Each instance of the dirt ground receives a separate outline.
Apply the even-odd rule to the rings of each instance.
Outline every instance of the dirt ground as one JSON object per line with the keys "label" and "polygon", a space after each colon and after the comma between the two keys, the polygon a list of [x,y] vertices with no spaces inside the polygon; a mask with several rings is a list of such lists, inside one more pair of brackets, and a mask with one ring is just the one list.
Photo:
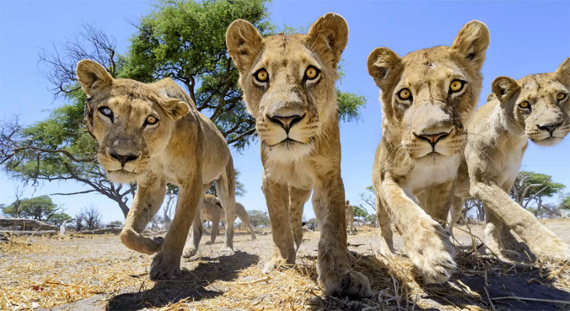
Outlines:
{"label": "dirt ground", "polygon": [[[215,244],[205,244],[209,237],[204,236],[197,256],[183,261],[184,274],[178,280],[156,283],[149,280],[147,276],[152,257],[132,251],[123,246],[116,235],[93,236],[71,235],[63,238],[53,237],[12,237],[9,243],[0,243],[0,310],[263,310],[545,310],[570,310],[570,267],[565,264],[556,264],[539,261],[530,263],[506,263],[474,251],[471,245],[473,240],[479,247],[484,227],[475,225],[460,226],[456,231],[459,269],[448,284],[424,286],[415,275],[412,265],[406,257],[401,239],[395,235],[395,246],[401,250],[400,255],[388,259],[377,254],[379,229],[361,226],[357,234],[347,236],[354,268],[369,276],[374,293],[372,298],[353,301],[324,296],[316,281],[316,263],[318,232],[306,232],[294,267],[283,268],[266,275],[260,271],[271,254],[272,246],[271,236],[268,230],[259,230],[255,241],[245,232],[238,232],[235,237],[235,255],[219,257],[218,252],[223,242],[223,235],[219,236]],[[570,220],[546,221],[546,226],[559,235],[566,243],[570,243]]]}

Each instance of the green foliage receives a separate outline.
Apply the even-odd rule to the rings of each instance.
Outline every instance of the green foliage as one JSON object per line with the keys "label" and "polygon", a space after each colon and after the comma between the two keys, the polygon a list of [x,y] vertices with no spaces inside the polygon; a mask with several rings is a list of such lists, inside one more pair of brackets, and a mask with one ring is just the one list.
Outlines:
{"label": "green foliage", "polygon": [[122,227],[122,225],[123,225],[121,221],[117,220],[115,221],[113,221],[108,224],[108,227]]}
{"label": "green foliage", "polygon": [[347,122],[358,120],[360,108],[366,104],[366,97],[347,92],[342,92],[337,89],[337,96],[339,116],[339,120]]}
{"label": "green foliage", "polygon": [[531,187],[527,193],[526,197],[532,197],[538,195],[545,197],[551,197],[561,192],[565,187],[563,184],[550,181],[551,176],[544,174],[525,171],[521,171],[519,175],[525,176],[529,176],[530,178],[524,180],[523,184],[523,188],[527,187],[534,184],[539,185],[543,184],[547,188],[541,189],[544,187]]}
{"label": "green foliage", "polygon": [[270,220],[267,212],[265,212],[257,210],[252,210],[248,212],[251,223],[253,227],[269,227],[270,225]]}
{"label": "green foliage", "polygon": [[362,207],[357,205],[353,205],[354,212],[354,216],[357,217],[361,217],[366,218],[364,217],[368,216],[368,212],[363,208]]}
{"label": "green foliage", "polygon": [[10,205],[2,208],[3,214],[17,218],[28,218],[43,221],[50,220],[53,216],[57,222],[58,221],[64,218],[69,219],[69,215],[60,212],[60,208],[55,204],[54,204],[49,196],[39,196],[34,198],[18,200]]}

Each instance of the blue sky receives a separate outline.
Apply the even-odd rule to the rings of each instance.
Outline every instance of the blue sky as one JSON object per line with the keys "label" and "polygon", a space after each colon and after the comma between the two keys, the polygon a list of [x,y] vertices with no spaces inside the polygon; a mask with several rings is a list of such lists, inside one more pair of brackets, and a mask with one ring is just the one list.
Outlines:
{"label": "blue sky", "polygon": [[[495,77],[505,75],[518,79],[528,74],[554,71],[570,53],[570,1],[564,1],[363,1],[275,1],[268,6],[273,24],[307,28],[320,16],[328,12],[337,12],[346,18],[350,31],[348,45],[343,55],[345,76],[341,85],[342,90],[357,93],[366,97],[367,105],[361,111],[361,119],[357,122],[341,124],[342,171],[347,197],[353,203],[359,203],[359,196],[371,182],[371,172],[374,153],[381,136],[381,114],[377,88],[367,73],[366,58],[374,48],[381,46],[389,47],[402,56],[414,50],[439,45],[450,45],[463,24],[474,19],[484,21],[490,29],[491,41],[483,71],[484,78],[480,106],[490,91],[490,84]],[[128,48],[130,36],[135,32],[134,23],[151,10],[153,1],[14,1],[0,0],[0,120],[9,120],[16,114],[25,125],[45,119],[51,110],[66,102],[53,99],[49,83],[42,74],[42,67],[38,65],[38,54],[42,48],[50,50],[54,44],[60,44],[76,35],[84,23],[93,25],[116,39],[119,51],[124,53]],[[570,136],[555,147],[541,147],[531,144],[523,160],[522,169],[553,175],[554,181],[570,186]],[[253,144],[241,154],[234,153],[236,168],[241,171],[240,180],[248,190],[245,196],[237,199],[249,209],[266,210],[264,197],[260,189],[262,171],[258,144]],[[81,195],[69,197],[53,196],[54,201],[64,206],[69,214],[74,215],[82,207],[93,205],[99,207],[105,221],[123,220],[122,214],[114,202],[100,195]],[[37,189],[25,187],[25,196],[48,194],[56,192],[86,190],[77,183],[47,183]],[[15,188],[19,183],[0,172],[0,203],[9,204],[14,200]],[[310,219],[314,215],[310,203],[305,206],[305,216]]]}

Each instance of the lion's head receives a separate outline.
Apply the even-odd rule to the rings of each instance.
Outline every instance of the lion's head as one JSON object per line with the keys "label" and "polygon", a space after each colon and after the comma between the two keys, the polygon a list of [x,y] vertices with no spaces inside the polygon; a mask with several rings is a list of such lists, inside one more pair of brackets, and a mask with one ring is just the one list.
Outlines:
{"label": "lion's head", "polygon": [[335,86],[337,76],[337,64],[348,40],[348,27],[344,19],[339,15],[329,13],[320,18],[311,27],[306,35],[301,34],[287,35],[279,34],[264,38],[253,25],[244,20],[236,20],[228,27],[226,41],[229,53],[235,62],[240,74],[239,83],[244,92],[244,96],[249,111],[256,120],[256,125],[262,145],[269,147],[270,153],[276,153],[273,159],[285,162],[294,161],[310,153],[313,149],[314,141],[325,125],[338,120]]}
{"label": "lion's head", "polygon": [[570,58],[567,58],[555,72],[529,75],[517,81],[505,76],[496,78],[492,84],[492,96],[498,99],[501,103],[501,108],[509,129],[519,132],[524,131],[525,135],[535,143],[541,145],[554,145],[561,141],[570,131],[570,120],[568,114],[570,110]]}
{"label": "lion's head", "polygon": [[85,120],[89,130],[99,143],[98,160],[107,172],[110,179],[118,182],[127,183],[135,181],[137,177],[149,169],[150,159],[163,153],[169,142],[176,121],[188,113],[190,108],[187,103],[176,99],[161,97],[158,92],[149,85],[128,79],[115,79],[99,64],[91,60],[83,60],[78,63],[76,70],[77,78],[88,97],[85,109]]}
{"label": "lion's head", "polygon": [[397,145],[401,144],[410,157],[419,161],[428,160],[431,164],[435,160],[448,156],[460,154],[464,149],[466,138],[465,123],[470,119],[477,104],[482,82],[481,68],[485,58],[485,52],[489,44],[489,33],[487,27],[479,21],[471,21],[461,29],[451,46],[439,46],[412,52],[402,58],[390,49],[382,47],[372,51],[368,58],[368,71],[381,91],[381,99],[383,111],[383,135],[388,135],[390,140]]}

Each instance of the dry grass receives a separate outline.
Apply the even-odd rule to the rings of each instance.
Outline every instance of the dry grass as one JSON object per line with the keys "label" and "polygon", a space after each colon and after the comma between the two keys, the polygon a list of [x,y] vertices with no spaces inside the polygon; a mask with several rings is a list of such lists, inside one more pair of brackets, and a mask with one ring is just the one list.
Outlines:
{"label": "dry grass", "polygon": [[[507,263],[486,255],[481,255],[475,250],[461,252],[457,255],[458,271],[448,284],[425,286],[415,273],[412,264],[406,257],[398,255],[387,258],[370,251],[365,254],[351,252],[353,267],[369,276],[374,294],[370,299],[353,300],[324,297],[316,281],[316,258],[312,256],[299,257],[295,266],[280,268],[268,275],[262,273],[257,265],[258,257],[242,253],[227,257],[206,257],[192,262],[181,279],[169,282],[153,283],[147,276],[150,257],[126,251],[117,241],[116,236],[86,237],[76,236],[71,238],[23,237],[12,237],[9,243],[0,244],[0,310],[30,310],[38,307],[47,308],[72,303],[96,295],[101,295],[101,309],[120,309],[126,306],[135,309],[164,310],[408,310],[433,308],[451,310],[499,310],[523,308],[530,303],[546,303],[553,306],[570,307],[565,300],[570,290],[570,268],[567,264],[548,262],[539,259],[531,263]],[[522,292],[514,290],[505,294],[493,284],[509,279],[519,287],[537,285],[556,294],[561,294],[562,299],[528,297]],[[117,251],[95,250],[93,244],[117,243]],[[380,234],[372,228],[369,234]]]}

